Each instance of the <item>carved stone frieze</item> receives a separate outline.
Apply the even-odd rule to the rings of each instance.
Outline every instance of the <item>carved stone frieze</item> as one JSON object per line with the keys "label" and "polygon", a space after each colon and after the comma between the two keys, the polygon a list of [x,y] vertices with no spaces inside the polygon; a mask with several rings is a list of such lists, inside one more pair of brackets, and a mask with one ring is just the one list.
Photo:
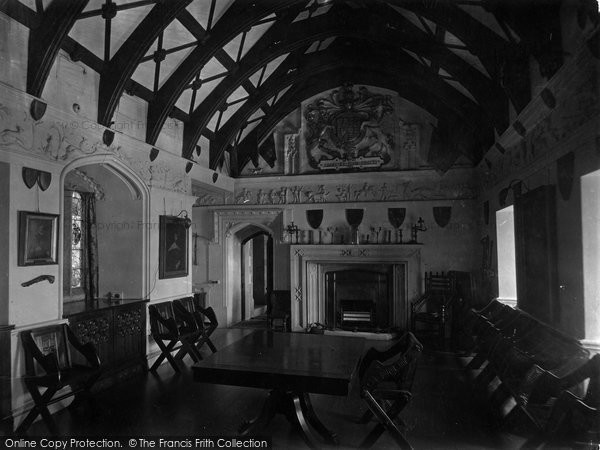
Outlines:
{"label": "carved stone frieze", "polygon": [[148,186],[187,194],[190,190],[191,179],[185,174],[184,165],[176,169],[164,161],[151,162],[146,157],[142,158],[132,154],[119,145],[112,144],[107,146],[102,141],[101,132],[105,128],[93,121],[81,117],[47,118],[37,121],[33,120],[25,109],[13,109],[4,104],[0,103],[0,149],[7,149],[33,155],[46,160],[67,163],[72,160],[86,156],[110,154],[117,158],[132,169]]}
{"label": "carved stone frieze", "polygon": [[488,153],[491,167],[484,168],[485,164],[479,166],[481,179],[485,189],[489,189],[504,180],[513,177],[519,172],[559,148],[561,143],[571,136],[582,126],[600,115],[600,93],[597,69],[593,67],[591,61],[579,59],[574,73],[570,74],[568,85],[562,86],[562,90],[553,93],[557,100],[555,108],[549,109],[538,108],[542,113],[534,120],[528,120],[535,123],[527,129],[525,136],[514,145],[505,145],[501,142],[501,147],[505,149],[504,153],[499,154],[494,146]]}
{"label": "carved stone frieze", "polygon": [[370,182],[337,184],[318,183],[303,185],[249,188],[243,187],[234,193],[234,201],[225,196],[204,195],[197,198],[195,206],[205,206],[225,204],[248,205],[267,205],[333,203],[373,202],[390,201],[437,200],[471,199],[477,196],[477,188],[473,183],[447,182],[404,181],[397,183],[368,183]]}

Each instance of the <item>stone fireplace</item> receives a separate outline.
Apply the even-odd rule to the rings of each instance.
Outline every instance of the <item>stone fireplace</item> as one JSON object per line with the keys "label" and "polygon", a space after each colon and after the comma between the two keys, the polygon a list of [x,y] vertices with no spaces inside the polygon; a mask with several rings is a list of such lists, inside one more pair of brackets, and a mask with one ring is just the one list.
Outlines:
{"label": "stone fireplace", "polygon": [[366,331],[383,331],[393,327],[407,329],[410,302],[419,295],[421,283],[420,245],[292,245],[290,250],[291,264],[292,307],[291,318],[293,331],[302,331],[314,323],[324,324],[329,330]]}

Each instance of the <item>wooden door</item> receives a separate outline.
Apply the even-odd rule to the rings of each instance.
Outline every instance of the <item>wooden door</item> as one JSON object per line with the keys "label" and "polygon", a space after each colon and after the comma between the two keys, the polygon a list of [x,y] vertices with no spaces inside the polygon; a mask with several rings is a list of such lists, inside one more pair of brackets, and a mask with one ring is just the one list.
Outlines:
{"label": "wooden door", "polygon": [[523,195],[516,199],[514,208],[515,218],[516,267],[517,283],[517,306],[541,320],[554,326],[558,323],[560,314],[560,306],[558,302],[557,281],[557,260],[556,201],[555,186],[541,186]]}

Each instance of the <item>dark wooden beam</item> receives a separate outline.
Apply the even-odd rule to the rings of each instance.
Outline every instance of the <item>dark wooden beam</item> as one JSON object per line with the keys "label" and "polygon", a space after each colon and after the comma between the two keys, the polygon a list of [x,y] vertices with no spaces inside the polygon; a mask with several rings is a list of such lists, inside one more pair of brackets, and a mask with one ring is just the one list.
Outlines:
{"label": "dark wooden beam", "polygon": [[[436,1],[435,7],[429,6],[426,2],[416,1],[390,0],[399,6],[410,10],[425,17],[443,27],[466,44],[468,51],[479,58],[484,68],[502,87],[519,112],[531,100],[530,86],[528,74],[529,68],[526,62],[521,49],[511,41],[505,40],[452,2],[445,0]],[[513,74],[521,74],[521,76],[506,77],[507,71]],[[483,4],[498,4],[498,1],[490,1]],[[519,2],[508,2],[514,5],[521,3]],[[543,5],[538,5],[538,9],[544,9]],[[524,3],[538,3],[536,2],[521,2]],[[499,128],[499,132],[504,130]]]}
{"label": "dark wooden beam", "polygon": [[148,107],[148,124],[146,141],[151,144],[155,142],[170,111],[185,88],[190,83],[201,68],[228,42],[240,33],[250,27],[260,19],[272,13],[276,13],[294,5],[299,0],[236,0],[228,9],[212,29],[206,34],[205,38],[188,56],[165,82],[158,92],[154,101]]}
{"label": "dark wooden beam", "polygon": [[29,36],[28,53],[27,90],[29,94],[40,97],[55,59],[76,19],[87,4],[89,0],[74,0],[70,1],[55,1],[49,4],[40,21],[36,26],[31,28]]}
{"label": "dark wooden beam", "polygon": [[[271,131],[279,121],[299,106],[300,102],[321,92],[337,87],[350,80],[357,84],[366,84],[379,86],[398,91],[399,95],[417,104],[422,98],[429,98],[428,102],[420,102],[422,106],[441,121],[450,120],[465,123],[465,118],[448,109],[442,102],[435,100],[427,95],[427,90],[420,87],[406,83],[396,77],[394,73],[384,73],[379,70],[361,67],[359,71],[354,68],[335,67],[324,71],[315,73],[298,82],[274,105],[273,113],[256,128],[254,138],[250,134],[238,146],[238,173],[242,170],[246,163],[256,157],[252,152],[258,152],[257,144],[266,137],[267,133]],[[452,143],[448,142],[448,146],[455,147]],[[454,161],[458,154],[452,156]],[[254,142],[247,142],[250,138]]]}
{"label": "dark wooden beam", "polygon": [[[368,46],[362,49],[353,46],[347,47],[343,45],[333,46],[325,51],[307,55],[294,62],[298,70],[288,74],[287,66],[280,67],[258,90],[257,95],[251,97],[229,120],[216,134],[216,140],[211,147],[211,164],[216,163],[237,131],[256,110],[273,95],[291,84],[295,85],[313,74],[329,70],[334,66],[349,72],[352,67],[354,71],[351,78],[359,75],[363,71],[374,72],[374,67],[395,79],[396,84],[412,85],[414,93],[418,91],[421,95],[415,96],[409,92],[410,100],[429,109],[436,105],[438,110],[442,108],[473,122],[472,117],[482,117],[481,108],[455,90],[408,56],[398,56],[384,65],[378,64],[389,49],[383,46],[376,50]],[[272,113],[266,121],[272,120]],[[265,137],[259,133],[260,140]]]}
{"label": "dark wooden beam", "polygon": [[[458,79],[486,109],[484,113],[497,128],[502,130],[508,125],[508,102],[500,86],[452,52],[434,38],[395,13],[393,15],[394,27],[374,28],[374,24],[392,20],[387,10],[385,16],[377,14],[366,14],[360,11],[353,15],[346,15],[341,19],[322,16],[311,20],[306,20],[286,27],[283,36],[278,29],[266,34],[248,53],[235,73],[230,75],[218,85],[196,109],[190,117],[191,123],[186,125],[184,137],[183,155],[190,155],[201,131],[228,96],[236,89],[244,79],[272,60],[318,39],[335,36],[341,39],[346,37],[359,38],[372,42],[374,47],[387,47],[388,51],[377,64],[385,64],[404,47],[424,55],[444,68]],[[294,64],[283,65],[287,69],[293,69]],[[390,42],[399,47],[390,48]],[[277,46],[271,43],[278,42]]]}
{"label": "dark wooden beam", "polygon": [[108,126],[116,109],[120,98],[128,82],[141,60],[158,36],[177,16],[186,6],[190,4],[192,0],[172,0],[168,2],[161,1],[157,3],[131,34],[125,42],[106,65],[101,73],[99,92],[98,123]]}

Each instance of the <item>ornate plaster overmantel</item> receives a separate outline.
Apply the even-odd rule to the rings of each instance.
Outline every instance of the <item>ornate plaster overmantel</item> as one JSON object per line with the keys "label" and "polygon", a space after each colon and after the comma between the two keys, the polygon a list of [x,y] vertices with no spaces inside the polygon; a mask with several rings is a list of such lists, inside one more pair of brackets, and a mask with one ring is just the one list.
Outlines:
{"label": "ornate plaster overmantel", "polygon": [[290,277],[292,294],[291,321],[292,331],[302,331],[315,322],[324,322],[325,308],[324,267],[334,264],[351,265],[367,269],[369,265],[389,265],[393,267],[393,325],[405,329],[408,325],[408,305],[421,293],[421,245],[290,245]]}

